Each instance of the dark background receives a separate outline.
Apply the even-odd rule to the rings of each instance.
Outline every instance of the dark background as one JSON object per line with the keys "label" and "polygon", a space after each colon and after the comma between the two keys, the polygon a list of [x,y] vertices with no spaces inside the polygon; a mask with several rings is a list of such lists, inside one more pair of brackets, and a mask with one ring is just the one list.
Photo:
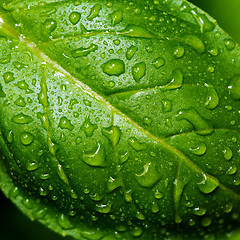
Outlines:
{"label": "dark background", "polygon": [[[3,194],[0,191],[0,239],[3,240],[68,240],[73,239],[69,237],[62,237],[56,234],[49,230],[45,227],[38,223],[32,222],[19,211],[9,200],[5,198]],[[234,39],[240,43],[240,0],[192,0],[192,2],[207,12],[213,17],[215,18],[220,26],[231,35]]]}

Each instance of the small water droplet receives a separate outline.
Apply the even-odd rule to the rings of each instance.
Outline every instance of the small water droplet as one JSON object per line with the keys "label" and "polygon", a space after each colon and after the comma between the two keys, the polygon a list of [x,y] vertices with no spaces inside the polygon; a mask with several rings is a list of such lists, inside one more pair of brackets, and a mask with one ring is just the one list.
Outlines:
{"label": "small water droplet", "polygon": [[224,44],[225,42],[225,46],[227,50],[231,50],[235,48],[236,44],[235,43],[232,39],[225,39]]}
{"label": "small water droplet", "polygon": [[174,220],[176,221],[174,222],[178,224],[182,222],[182,219],[177,213]]}
{"label": "small water droplet", "polygon": [[130,231],[132,232],[130,232],[132,236],[136,237],[140,237],[141,236],[143,232],[141,228],[139,227],[135,227]]}
{"label": "small water droplet", "polygon": [[231,212],[233,208],[233,204],[231,203],[230,203],[226,204],[226,206],[224,208],[224,212],[226,213],[230,213]]}
{"label": "small water droplet", "polygon": [[155,189],[154,196],[156,199],[160,199],[163,198],[164,195],[158,190],[156,190]]}
{"label": "small water droplet", "polygon": [[6,138],[9,143],[13,143],[14,141],[14,135],[12,130],[11,130],[7,132]]}
{"label": "small water droplet", "polygon": [[139,211],[136,213],[136,217],[140,220],[145,220],[145,216],[140,212]]}
{"label": "small water droplet", "polygon": [[26,167],[27,170],[29,171],[33,171],[39,168],[39,167],[38,163],[34,162],[30,163],[28,163]]}
{"label": "small water droplet", "polygon": [[154,213],[160,212],[159,211],[160,209],[159,205],[155,202],[152,203],[151,211]]}
{"label": "small water droplet", "polygon": [[[11,54],[8,54],[6,57],[0,58],[0,64],[5,64],[10,62],[11,60]],[[0,39],[2,38],[1,36]]]}
{"label": "small water droplet", "polygon": [[228,88],[230,89],[231,97],[235,100],[240,100],[240,75],[236,75],[238,76],[233,77],[230,83],[230,86]]}
{"label": "small water droplet", "polygon": [[119,76],[124,73],[125,73],[125,65],[123,61],[119,59],[112,59],[108,61],[101,66],[102,69],[104,73],[110,76]]}
{"label": "small water droplet", "polygon": [[209,53],[213,56],[217,56],[218,54],[218,49],[216,48],[214,48],[210,50],[209,49]]}
{"label": "small water droplet", "polygon": [[93,151],[95,152],[85,153],[84,151],[83,157],[83,161],[90,166],[101,167],[107,167],[108,165],[107,161],[106,160],[106,155],[104,147],[99,143],[98,144],[97,149]]}
{"label": "small water droplet", "polygon": [[129,60],[131,60],[135,53],[137,52],[138,48],[135,46],[133,45],[129,47],[126,52],[126,58]]}
{"label": "small water droplet", "polygon": [[75,59],[76,58],[84,56],[88,56],[91,52],[96,52],[94,51],[98,50],[98,45],[94,44],[91,44],[89,47],[85,48],[82,47],[77,49],[73,51],[72,50],[72,55]]}
{"label": "small water droplet", "polygon": [[202,226],[206,227],[210,226],[212,222],[211,218],[207,217],[205,217],[201,222]]}
{"label": "small water droplet", "polygon": [[20,97],[14,102],[17,106],[21,107],[25,107],[26,105],[26,103],[23,97],[22,96],[18,96]]}
{"label": "small water droplet", "polygon": [[139,184],[144,187],[148,188],[152,188],[160,178],[160,174],[157,171],[156,167],[151,162],[149,163],[144,165],[143,168],[143,172],[139,174],[136,174],[136,179]]}
{"label": "small water droplet", "polygon": [[232,158],[233,154],[231,149],[228,147],[226,147],[223,151],[224,158],[228,161]]}
{"label": "small water droplet", "polygon": [[12,118],[12,122],[19,124],[27,124],[33,121],[32,117],[26,115],[22,113],[21,113],[17,115],[16,115]]}
{"label": "small water droplet", "polygon": [[219,97],[215,89],[212,85],[204,85],[207,87],[208,91],[208,96],[206,104],[205,104],[207,108],[211,110],[215,108],[219,105]]}
{"label": "small water droplet", "polygon": [[120,139],[121,132],[119,127],[117,126],[112,126],[108,128],[103,128],[102,130],[102,134],[109,139],[109,140],[113,145],[117,145]]}
{"label": "small water droplet", "polygon": [[98,128],[96,124],[93,124],[91,123],[89,118],[86,118],[81,127],[81,131],[82,129],[85,133],[87,137],[91,137],[96,129]]}
{"label": "small water droplet", "polygon": [[237,166],[236,165],[232,165],[232,167],[231,165],[227,171],[227,174],[231,175],[235,174],[237,170]]}
{"label": "small water droplet", "polygon": [[143,62],[139,62],[141,63],[136,63],[132,68],[132,73],[133,77],[136,82],[139,82],[141,78],[145,76],[146,72],[146,64]]}
{"label": "small water droplet", "polygon": [[99,201],[103,199],[103,197],[98,193],[94,193],[96,194],[91,194],[90,197],[93,201]]}
{"label": "small water droplet", "polygon": [[144,28],[140,26],[133,25],[129,25],[122,31],[117,33],[124,36],[126,36],[138,38],[153,38],[157,36],[155,35]]}
{"label": "small water droplet", "polygon": [[48,173],[44,173],[40,175],[40,179],[45,180],[49,179],[49,177],[50,177]]}
{"label": "small water droplet", "polygon": [[72,224],[71,223],[67,217],[63,214],[61,214],[58,220],[58,224],[64,229],[69,229],[73,228]]}
{"label": "small water droplet", "polygon": [[14,74],[11,72],[6,72],[3,74],[3,78],[5,82],[5,83],[9,83],[15,80]]}
{"label": "small water droplet", "polygon": [[123,154],[119,157],[119,161],[121,165],[122,164],[125,163],[128,159],[130,155],[129,152],[127,152]]}
{"label": "small water droplet", "polygon": [[204,143],[200,143],[198,147],[196,148],[191,149],[193,148],[190,149],[190,150],[193,154],[201,156],[205,154],[207,149],[206,145]]}
{"label": "small water droplet", "polygon": [[118,188],[122,186],[122,183],[120,179],[118,178],[116,178],[110,177],[108,181],[107,182],[107,191],[110,192],[111,192]]}
{"label": "small water droplet", "polygon": [[163,105],[163,111],[164,113],[169,112],[172,110],[172,102],[170,100],[166,99],[162,99],[162,101],[161,101]]}
{"label": "small water droplet", "polygon": [[100,9],[101,11],[102,6],[99,4],[95,4],[91,9],[89,15],[87,16],[87,20],[91,20],[90,21],[94,19],[94,18],[98,16]]}
{"label": "small water droplet", "polygon": [[39,190],[39,194],[42,196],[47,196],[48,195],[48,191],[42,187],[40,187]]}
{"label": "small water droplet", "polygon": [[75,25],[79,22],[81,18],[81,14],[78,12],[75,11],[73,12],[69,15],[69,19],[72,24]]}
{"label": "small water droplet", "polygon": [[6,95],[4,91],[3,92],[3,88],[0,82],[0,98],[6,97]]}
{"label": "small water droplet", "polygon": [[184,47],[180,46],[176,47],[173,54],[175,58],[179,59],[179,58],[183,57],[183,56],[185,52],[185,51]]}
{"label": "small water droplet", "polygon": [[74,127],[71,123],[70,120],[69,120],[65,117],[61,117],[60,121],[58,126],[63,129],[67,129],[71,131],[75,128]]}
{"label": "small water droplet", "polygon": [[120,23],[123,19],[123,14],[122,10],[119,10],[114,12],[109,16],[111,16],[112,26],[114,26]]}
{"label": "small water droplet", "polygon": [[62,165],[58,164],[58,166],[57,173],[61,180],[67,185],[69,185],[69,182],[65,173],[62,167]]}
{"label": "small water droplet", "polygon": [[96,204],[95,210],[101,213],[109,213],[111,210],[112,204],[108,203],[106,204]]}
{"label": "small water droplet", "polygon": [[205,46],[203,42],[198,37],[194,35],[185,35],[187,36],[183,36],[181,40],[184,43],[190,46],[191,47],[200,54],[203,54],[205,51]]}
{"label": "small water droplet", "polygon": [[156,58],[152,63],[155,68],[158,69],[163,66],[164,66],[165,62],[165,60],[163,58],[159,57],[160,58]]}
{"label": "small water droplet", "polygon": [[128,139],[128,143],[134,150],[138,151],[142,151],[143,150],[147,148],[145,147],[147,147],[145,143],[139,143],[137,139],[134,137],[132,137]]}
{"label": "small water droplet", "polygon": [[193,209],[193,213],[198,216],[202,216],[206,214],[207,210],[206,208],[202,207],[197,207]]}
{"label": "small water droplet", "polygon": [[27,90],[29,87],[29,85],[24,81],[20,81],[17,83],[17,87],[23,90]]}
{"label": "small water droplet", "polygon": [[25,132],[20,135],[20,140],[22,144],[28,146],[26,145],[30,145],[34,140],[34,137],[31,133]]}
{"label": "small water droplet", "polygon": [[199,185],[197,185],[199,189],[202,193],[207,194],[212,193],[219,185],[219,184],[218,180],[208,176],[204,174],[203,175],[203,179],[202,181],[197,184]]}
{"label": "small water droplet", "polygon": [[27,67],[27,66],[17,61],[15,61],[14,60],[13,65],[16,69],[20,70],[25,67]]}
{"label": "small water droplet", "polygon": [[183,83],[183,75],[181,71],[181,70],[178,69],[173,71],[172,75],[171,79],[172,78],[170,83],[164,86],[163,85],[161,89],[164,91],[168,90],[172,90],[177,89],[182,87]]}

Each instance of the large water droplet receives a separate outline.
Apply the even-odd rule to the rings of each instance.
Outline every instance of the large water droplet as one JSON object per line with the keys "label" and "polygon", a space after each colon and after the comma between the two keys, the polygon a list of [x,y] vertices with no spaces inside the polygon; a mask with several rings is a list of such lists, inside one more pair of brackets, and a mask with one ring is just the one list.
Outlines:
{"label": "large water droplet", "polygon": [[96,124],[93,124],[91,123],[89,118],[86,118],[86,119],[83,123],[81,127],[81,131],[82,129],[85,133],[87,137],[91,137],[96,129],[98,128]]}
{"label": "large water droplet", "polygon": [[236,44],[235,43],[232,39],[227,39],[224,41],[225,45],[225,46],[227,50],[231,50],[235,48]]}
{"label": "large water droplet", "polygon": [[34,162],[30,163],[28,163],[26,167],[27,170],[29,171],[33,171],[39,168],[39,167],[38,163]]}
{"label": "large water droplet", "polygon": [[152,63],[155,68],[158,69],[164,65],[165,64],[165,60],[163,58],[159,57],[160,58],[156,58]]}
{"label": "large water droplet", "polygon": [[152,188],[160,178],[160,175],[156,169],[155,165],[150,162],[150,163],[144,165],[143,167],[144,169],[142,173],[138,174],[136,174],[136,179],[139,184],[144,187],[148,188]]}
{"label": "large water droplet", "polygon": [[109,139],[109,140],[113,145],[117,145],[120,139],[121,132],[119,127],[117,126],[113,126],[112,128],[112,126],[108,128],[103,128],[102,130],[102,134]]}
{"label": "large water droplet", "polygon": [[75,58],[89,55],[92,52],[96,52],[94,51],[98,50],[98,45],[94,44],[91,44],[88,48],[84,48],[82,47],[77,49],[73,51],[72,52],[72,56]]}
{"label": "large water droplet", "polygon": [[132,236],[136,237],[140,237],[141,236],[143,232],[141,228],[139,227],[135,227],[130,231],[132,232],[130,232]]}
{"label": "large water droplet", "polygon": [[32,117],[26,115],[22,113],[19,114],[14,116],[12,119],[13,122],[19,124],[27,124],[33,121]]}
{"label": "large water droplet", "polygon": [[136,217],[140,220],[145,220],[145,216],[140,212],[139,211],[136,213]]}
{"label": "large water droplet", "polygon": [[206,86],[208,90],[208,96],[206,104],[205,104],[207,108],[212,110],[212,109],[216,108],[219,104],[219,98],[217,93],[215,89],[212,85],[206,85]]}
{"label": "large water droplet", "polygon": [[205,154],[207,149],[206,145],[204,143],[200,143],[198,147],[196,148],[190,149],[190,150],[193,154],[198,155],[200,156]]}
{"label": "large water droplet", "polygon": [[131,60],[135,53],[137,52],[138,48],[135,46],[133,45],[129,47],[126,52],[126,58],[129,60]]}
{"label": "large water droplet", "polygon": [[130,25],[126,27],[123,31],[117,33],[124,36],[126,36],[138,38],[153,38],[157,36],[155,35],[144,28],[140,26],[132,25]]}
{"label": "large water droplet", "polygon": [[226,147],[223,151],[224,158],[228,161],[232,158],[233,154],[232,150],[228,147]]}
{"label": "large water droplet", "polygon": [[119,59],[112,59],[108,61],[101,66],[102,69],[104,73],[110,76],[119,76],[124,73],[125,73],[125,65],[123,61]]}
{"label": "large water droplet", "polygon": [[121,182],[120,178],[116,178],[110,177],[108,181],[107,182],[107,191],[110,192],[111,192],[118,188],[122,186],[122,182]]}
{"label": "large water droplet", "polygon": [[87,164],[91,166],[100,167],[107,167],[108,165],[107,161],[106,160],[106,155],[104,147],[103,147],[99,142],[96,150],[93,151],[95,152],[85,153],[83,155],[83,161]]}
{"label": "large water droplet", "polygon": [[197,185],[199,189],[202,193],[207,194],[212,193],[219,185],[219,184],[218,180],[208,176],[204,174],[203,175],[203,179],[202,181],[197,184],[199,185]]}
{"label": "large water droplet", "polygon": [[212,31],[215,27],[215,24],[209,20],[207,16],[205,14],[201,14],[196,11],[198,10],[193,9],[191,12],[196,21],[199,25],[202,33],[203,32],[205,31],[208,32]]}
{"label": "large water droplet", "polygon": [[101,9],[102,8],[100,4],[96,4],[91,8],[90,13],[87,17],[87,20],[91,20],[90,21],[94,19],[94,18],[98,16],[99,12]]}
{"label": "large water droplet", "polygon": [[49,35],[57,28],[57,22],[53,19],[48,19],[43,23],[42,27],[43,25],[43,28],[44,34]]}
{"label": "large water droplet", "polygon": [[13,143],[14,141],[14,135],[12,130],[11,130],[7,132],[6,138],[9,143]]}
{"label": "large water droplet", "polygon": [[159,205],[155,202],[152,203],[151,211],[154,213],[160,212],[159,211],[160,209]]}
{"label": "large water droplet", "polygon": [[143,62],[139,62],[141,63],[136,63],[132,68],[132,73],[133,77],[136,82],[139,82],[142,77],[146,74],[146,64]]}
{"label": "large water droplet", "polygon": [[120,23],[123,19],[123,14],[122,10],[119,10],[114,12],[109,16],[111,16],[112,26],[114,26]]}
{"label": "large water droplet", "polygon": [[111,210],[111,206],[113,206],[109,203],[105,204],[96,204],[95,210],[101,213],[109,213]]}
{"label": "large water droplet", "polygon": [[205,218],[201,221],[202,226],[206,227],[210,226],[212,222],[211,218],[207,217]]}
{"label": "large water droplet", "polygon": [[191,47],[200,54],[203,54],[205,51],[205,46],[203,42],[198,37],[194,35],[185,35],[187,36],[183,36],[181,40],[184,43],[190,46]]}
{"label": "large water droplet", "polygon": [[123,154],[119,157],[119,163],[121,164],[125,163],[128,159],[130,155],[129,152],[127,152]]}
{"label": "large water droplet", "polygon": [[236,165],[232,165],[232,167],[231,165],[227,171],[227,173],[228,175],[232,175],[236,173],[237,171],[237,166]]}
{"label": "large water droplet", "polygon": [[67,129],[71,131],[75,128],[74,127],[71,123],[70,120],[69,120],[65,117],[61,117],[59,124],[59,127],[63,129]]}
{"label": "large water droplet", "polygon": [[181,88],[183,84],[183,75],[181,71],[181,70],[178,69],[174,71],[173,70],[171,82],[170,83],[166,85],[161,88],[163,91],[167,90],[171,90]]}
{"label": "large water droplet", "polygon": [[[8,54],[6,57],[0,58],[0,64],[5,64],[10,62],[11,58],[11,54]],[[0,36],[0,38],[1,38],[1,37]]]}
{"label": "large water droplet", "polygon": [[78,12],[75,11],[73,12],[69,15],[69,19],[72,24],[75,25],[79,22],[81,18],[81,14]]}
{"label": "large water droplet", "polygon": [[142,143],[138,142],[138,140],[134,137],[132,137],[128,139],[128,143],[133,149],[137,151],[141,151],[145,149],[147,148],[145,147],[147,147],[145,143]]}
{"label": "large water droplet", "polygon": [[39,194],[42,196],[47,196],[48,195],[48,191],[42,187],[40,187],[39,190]]}
{"label": "large water droplet", "polygon": [[34,137],[31,133],[25,132],[20,135],[20,140],[23,145],[29,145],[34,141]]}
{"label": "large water droplet", "polygon": [[233,77],[230,83],[230,86],[228,88],[230,89],[231,97],[235,100],[240,100],[240,75],[236,75],[238,76]]}
{"label": "large water droplet", "polygon": [[5,82],[5,83],[9,83],[15,80],[14,74],[11,72],[6,72],[3,74],[3,78]]}
{"label": "large water droplet", "polygon": [[206,211],[207,213],[207,209],[203,207],[197,207],[193,209],[193,213],[198,216],[202,216],[205,215]]}
{"label": "large water droplet", "polygon": [[14,102],[17,106],[21,107],[25,107],[26,105],[26,103],[23,97],[22,96],[18,96],[20,97]]}
{"label": "large water droplet", "polygon": [[174,57],[178,59],[182,57],[183,57],[184,53],[185,53],[185,49],[181,46],[176,47],[174,50],[174,54],[173,52]]}

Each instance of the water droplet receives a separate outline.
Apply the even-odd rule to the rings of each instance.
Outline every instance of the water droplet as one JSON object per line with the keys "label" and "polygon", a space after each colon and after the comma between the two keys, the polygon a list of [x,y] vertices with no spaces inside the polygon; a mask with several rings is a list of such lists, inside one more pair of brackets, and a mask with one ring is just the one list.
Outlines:
{"label": "water droplet", "polygon": [[15,61],[14,60],[13,65],[16,69],[20,70],[25,67],[27,67],[27,66],[17,61]]}
{"label": "water droplet", "polygon": [[62,165],[58,164],[58,166],[57,173],[60,178],[65,184],[69,185],[69,182],[65,173],[62,167]]}
{"label": "water droplet", "polygon": [[48,121],[46,117],[46,115],[47,114],[38,112],[37,114],[37,118],[40,119],[42,126],[44,129],[47,129]]}
{"label": "water droplet", "polygon": [[134,150],[138,151],[142,151],[143,150],[147,148],[145,147],[147,147],[145,143],[139,143],[137,139],[134,137],[132,137],[128,139],[128,143]]}
{"label": "water droplet", "polygon": [[111,16],[112,26],[114,26],[120,23],[123,19],[123,14],[122,10],[119,10],[114,12],[109,16]]}
{"label": "water droplet", "polygon": [[215,108],[219,105],[219,98],[217,93],[215,89],[212,85],[204,85],[207,87],[208,91],[208,96],[206,104],[205,104],[207,108],[211,110]]}
{"label": "water droplet", "polygon": [[140,237],[141,236],[143,232],[141,228],[139,227],[135,227],[130,231],[132,232],[130,232],[132,236],[136,237]]}
{"label": "water droplet", "polygon": [[101,213],[109,213],[111,210],[111,206],[113,206],[109,203],[107,204],[96,204],[95,210]]}
{"label": "water droplet", "polygon": [[101,66],[102,69],[104,73],[110,76],[119,76],[124,73],[125,73],[125,65],[123,61],[119,59],[112,59],[108,61]]}
{"label": "water droplet", "polygon": [[112,126],[108,128],[103,128],[102,130],[102,134],[109,139],[109,140],[113,145],[117,145],[120,139],[121,132],[119,127],[117,126]]}
{"label": "water droplet", "polygon": [[202,193],[207,194],[212,193],[219,185],[219,184],[218,180],[208,176],[204,174],[203,173],[203,177],[204,179],[200,182],[199,182],[197,186],[198,186],[199,189]]}
{"label": "water droplet", "polygon": [[39,194],[42,196],[47,196],[48,195],[48,191],[41,187],[39,189]]}
{"label": "water droplet", "polygon": [[4,91],[3,90],[1,83],[0,84],[0,98],[5,97],[6,97],[6,95]]}
{"label": "water droplet", "polygon": [[126,58],[129,60],[131,60],[135,53],[137,52],[138,48],[135,46],[133,45],[129,47],[126,52]]}
{"label": "water droplet", "polygon": [[163,58],[159,57],[160,58],[156,58],[152,63],[155,68],[158,69],[163,66],[164,66],[165,62],[165,60]]}
{"label": "water droplet", "polygon": [[61,117],[59,124],[59,127],[63,129],[67,129],[71,131],[75,128],[74,127],[71,123],[70,120],[69,120],[65,117]]}
{"label": "water droplet", "polygon": [[[103,238],[104,236],[102,232],[97,230],[95,231],[91,230],[93,231],[87,232],[81,232],[81,236],[82,234],[84,238],[88,240],[99,240]],[[95,216],[93,215],[92,214],[91,218],[94,222],[95,221],[99,219]]]}
{"label": "water droplet", "polygon": [[84,48],[82,47],[77,49],[73,51],[72,50],[72,55],[75,59],[76,58],[89,55],[92,52],[96,52],[94,51],[98,50],[98,45],[94,44],[91,44],[88,48]]}
{"label": "water droplet", "polygon": [[72,24],[75,25],[79,22],[81,18],[81,14],[78,12],[75,11],[73,12],[69,15],[69,19]]}
{"label": "water droplet", "polygon": [[235,100],[240,100],[240,75],[236,75],[238,76],[233,77],[230,83],[230,86],[228,88],[230,89],[231,97]]}
{"label": "water droplet", "polygon": [[27,90],[29,87],[29,85],[24,81],[20,81],[17,83],[17,87],[23,90]]}
{"label": "water droplet", "polygon": [[194,127],[197,132],[198,130],[198,134],[203,135],[208,135],[212,133],[213,131],[213,130],[212,126],[210,122],[202,118],[198,112],[193,108],[188,108],[190,109],[185,109],[180,111],[178,115],[179,120],[180,119],[184,119],[190,122]]}
{"label": "water droplet", "polygon": [[226,204],[226,206],[224,208],[224,212],[226,213],[230,213],[231,212],[233,208],[233,204],[231,203],[230,203]]}
{"label": "water droplet", "polygon": [[19,97],[15,102],[16,105],[20,107],[25,107],[26,105],[26,103],[23,97],[21,96],[19,96]]}
{"label": "water droplet", "polygon": [[44,173],[40,175],[40,179],[45,180],[49,179],[50,176],[48,175],[50,174]]}
{"label": "water droplet", "polygon": [[126,202],[132,202],[132,194],[130,189],[129,191],[125,192],[124,195]]}
{"label": "water droplet", "polygon": [[207,210],[206,208],[202,207],[197,207],[193,209],[193,213],[198,216],[202,216],[206,214]]}
{"label": "water droplet", "polygon": [[227,50],[231,50],[235,48],[236,44],[235,43],[232,39],[225,39],[224,44],[225,42],[225,46]]}
{"label": "water droplet", "polygon": [[110,192],[111,192],[118,188],[122,186],[122,183],[120,179],[118,178],[116,178],[110,177],[108,181],[107,182],[107,191]]}
{"label": "water droplet", "polygon": [[160,174],[157,171],[155,165],[154,166],[151,162],[149,163],[144,165],[143,168],[144,168],[142,173],[138,174],[136,174],[136,179],[139,184],[144,187],[148,188],[152,188],[160,178]]}
{"label": "water droplet", "polygon": [[162,101],[161,101],[163,105],[163,111],[164,113],[169,112],[172,110],[172,102],[170,100],[166,99],[162,99]]}
{"label": "water droplet", "polygon": [[178,224],[182,222],[182,219],[177,213],[174,220],[176,221],[174,222]]}
{"label": "water droplet", "polygon": [[64,229],[69,229],[73,228],[72,224],[71,223],[68,219],[64,214],[61,214],[58,220],[58,224]]}
{"label": "water droplet", "polygon": [[[10,62],[11,58],[11,54],[8,54],[6,57],[0,58],[0,64],[5,64]],[[0,38],[2,38],[1,36]]]}
{"label": "water droplet", "polygon": [[133,25],[129,25],[122,31],[117,33],[124,36],[126,36],[138,38],[153,38],[157,36],[155,35],[144,28],[140,26]]}
{"label": "water droplet", "polygon": [[154,214],[155,213],[159,212],[160,209],[159,206],[156,202],[152,202],[152,205],[151,210]]}
{"label": "water droplet", "polygon": [[155,189],[154,196],[156,199],[160,199],[163,198],[164,195],[158,190],[156,190]]}
{"label": "water droplet", "polygon": [[208,52],[213,56],[217,56],[218,54],[218,49],[216,48],[212,49]]}
{"label": "water droplet", "polygon": [[136,213],[136,217],[140,220],[145,220],[145,216],[140,212],[139,211]]}
{"label": "water droplet", "polygon": [[14,135],[12,130],[11,130],[7,132],[6,138],[9,143],[13,143],[14,141]]}
{"label": "water droplet", "polygon": [[24,145],[29,145],[34,141],[34,137],[31,133],[25,132],[21,134],[20,139],[21,143]]}
{"label": "water droplet", "polygon": [[3,74],[3,78],[5,82],[5,83],[9,83],[15,80],[14,74],[11,72],[6,72]]}
{"label": "water droplet", "polygon": [[19,124],[27,124],[33,121],[32,117],[26,115],[22,113],[19,114],[14,116],[12,119],[13,122]]}
{"label": "water droplet", "polygon": [[201,221],[202,226],[206,227],[210,226],[212,222],[211,218],[207,217],[205,218]]}
{"label": "water droplet", "polygon": [[119,157],[119,161],[121,165],[122,164],[125,163],[128,159],[130,155],[129,152],[127,152],[125,153]]}
{"label": "water droplet", "polygon": [[95,194],[91,194],[90,197],[93,201],[99,201],[103,199],[103,198],[100,194],[96,193]]}
{"label": "water droplet", "polygon": [[205,46],[203,42],[196,36],[192,35],[187,35],[181,38],[182,42],[190,46],[191,47],[200,54],[203,54],[205,51]]}
{"label": "water droplet", "polygon": [[179,58],[183,57],[183,56],[185,52],[185,51],[184,47],[180,46],[176,47],[173,54],[175,58],[179,59]]}
{"label": "water droplet", "polygon": [[94,18],[98,16],[99,12],[101,9],[102,8],[100,4],[96,4],[91,8],[90,13],[87,17],[87,20],[91,20],[90,21],[94,19]]}
{"label": "water droplet", "polygon": [[227,172],[227,174],[231,175],[235,174],[237,170],[237,166],[235,165],[231,165],[233,166],[230,166]]}
{"label": "water droplet", "polygon": [[228,147],[226,147],[223,151],[224,158],[228,161],[232,158],[233,154],[231,149]]}
{"label": "water droplet", "polygon": [[142,77],[145,76],[146,72],[146,64],[143,62],[139,62],[141,63],[136,63],[132,68],[132,73],[133,77],[136,82],[139,82]]}
{"label": "water droplet", "polygon": [[198,147],[196,148],[190,149],[190,150],[193,154],[201,156],[205,154],[207,149],[206,145],[204,143],[200,143]]}
{"label": "water droplet", "polygon": [[83,155],[83,161],[90,166],[101,167],[107,167],[108,165],[107,161],[106,160],[106,155],[104,147],[103,147],[99,142],[96,150],[93,151],[95,152],[85,153]]}
{"label": "water droplet", "polygon": [[166,90],[171,90],[181,88],[183,84],[183,78],[184,80],[182,72],[178,69],[176,70],[174,70],[172,74],[172,79],[170,83],[166,85],[161,88],[164,92]]}
{"label": "water droplet", "polygon": [[83,123],[81,127],[81,131],[82,129],[85,133],[87,137],[91,137],[96,129],[98,128],[96,124],[93,124],[91,123],[89,118],[86,118],[86,119]]}
{"label": "water droplet", "polygon": [[48,19],[43,23],[42,27],[43,25],[43,33],[46,35],[50,35],[57,27],[57,22],[53,19]]}
{"label": "water droplet", "polygon": [[34,162],[30,163],[28,163],[26,167],[27,170],[29,171],[33,171],[39,168],[39,167],[38,163]]}
{"label": "water droplet", "polygon": [[193,9],[195,10],[191,10],[191,12],[196,21],[199,25],[201,30],[201,32],[208,32],[212,31],[215,27],[215,24],[209,20],[207,16],[205,14],[201,14],[197,12],[197,10]]}

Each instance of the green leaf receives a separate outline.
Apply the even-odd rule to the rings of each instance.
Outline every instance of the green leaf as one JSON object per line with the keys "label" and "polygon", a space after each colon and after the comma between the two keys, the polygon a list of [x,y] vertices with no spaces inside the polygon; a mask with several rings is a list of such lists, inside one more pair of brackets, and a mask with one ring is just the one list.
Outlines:
{"label": "green leaf", "polygon": [[240,131],[240,75],[239,48],[232,39],[217,26],[214,20],[193,5],[185,1],[102,1],[67,1],[47,0],[40,2],[35,0],[13,1],[1,2],[0,13],[1,72],[0,85],[0,182],[2,190],[27,216],[42,223],[60,234],[72,236],[77,239],[101,240],[118,239],[237,239],[239,235],[239,225],[240,179],[239,173]]}

